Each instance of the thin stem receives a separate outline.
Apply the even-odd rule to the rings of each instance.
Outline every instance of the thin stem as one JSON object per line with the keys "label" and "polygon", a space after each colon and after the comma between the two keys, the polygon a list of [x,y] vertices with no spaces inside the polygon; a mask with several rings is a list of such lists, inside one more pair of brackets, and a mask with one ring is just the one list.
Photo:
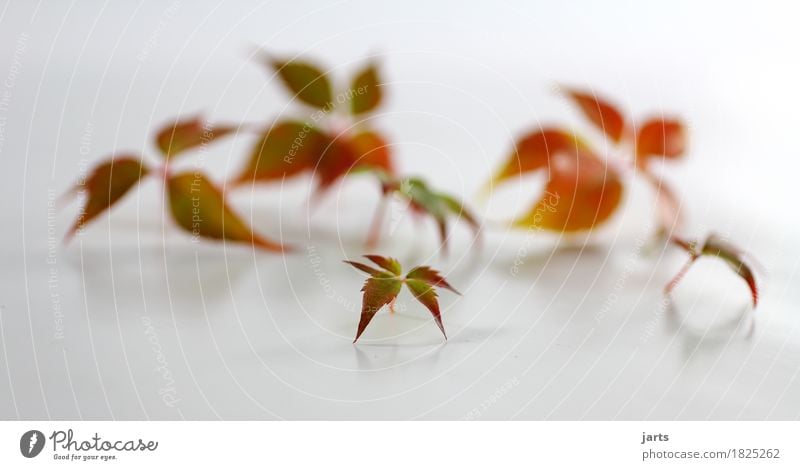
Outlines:
{"label": "thin stem", "polygon": [[383,219],[383,215],[386,208],[387,196],[383,195],[380,200],[373,217],[371,225],[368,233],[368,237],[366,243],[366,247],[369,249],[375,248],[379,240]]}
{"label": "thin stem", "polygon": [[682,279],[685,276],[689,269],[697,258],[696,256],[692,256],[682,267],[681,269],[672,279],[667,285],[664,291],[665,294],[669,294],[674,288]]}

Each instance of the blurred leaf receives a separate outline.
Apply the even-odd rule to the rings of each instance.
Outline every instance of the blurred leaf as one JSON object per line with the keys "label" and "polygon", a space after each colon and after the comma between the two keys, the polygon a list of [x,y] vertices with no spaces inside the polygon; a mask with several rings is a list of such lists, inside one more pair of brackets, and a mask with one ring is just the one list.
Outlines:
{"label": "blurred leaf", "polygon": [[397,260],[376,255],[364,255],[382,269],[376,269],[354,261],[344,261],[371,276],[361,289],[363,295],[361,315],[354,343],[358,340],[375,315],[383,306],[391,304],[395,301],[404,283],[419,302],[423,304],[431,313],[435,322],[447,339],[440,312],[435,287],[443,287],[459,294],[437,271],[425,266],[419,266],[409,271],[405,278],[401,277],[402,268]]}
{"label": "blurred leaf", "polygon": [[711,233],[699,249],[700,244],[696,241],[686,241],[678,237],[673,237],[669,240],[686,251],[691,256],[684,266],[668,284],[664,291],[668,295],[682,279],[696,260],[703,256],[713,256],[722,260],[739,276],[744,280],[747,285],[751,295],[753,307],[757,306],[759,295],[756,279],[753,271],[744,260],[744,255],[741,251],[719,236]]}
{"label": "blurred leaf", "polygon": [[507,159],[499,171],[487,185],[487,189],[511,178],[548,167],[552,157],[562,153],[574,153],[583,145],[575,136],[557,129],[550,128],[528,134],[516,142],[514,151]]}
{"label": "blurred leaf", "polygon": [[623,135],[625,124],[623,115],[611,104],[593,94],[585,93],[571,90],[567,90],[567,96],[571,98],[579,107],[584,114],[592,123],[606,134],[614,143],[619,143]]}
{"label": "blurred leaf", "polygon": [[269,63],[278,74],[284,84],[298,99],[307,104],[317,108],[324,109],[332,105],[332,88],[323,71],[309,63],[296,60],[285,61],[273,59]]}
{"label": "blurred leaf", "polygon": [[220,191],[203,175],[194,172],[186,172],[169,177],[168,183],[168,193],[171,211],[174,219],[179,226],[196,237],[235,242],[247,243],[266,250],[279,252],[286,250],[284,246],[265,239],[253,233],[249,226],[227,206]]}
{"label": "blurred leaf", "polygon": [[330,139],[324,133],[310,125],[297,121],[285,121],[277,124],[263,134],[254,146],[249,160],[246,166],[235,180],[238,184],[255,181],[268,181],[290,177],[307,170],[313,169],[330,143]]}
{"label": "blurred leaf", "polygon": [[435,219],[439,232],[443,251],[447,250],[448,229],[447,224],[448,215],[463,218],[470,226],[474,233],[478,235],[479,225],[475,217],[464,207],[462,203],[450,195],[432,190],[421,178],[408,178],[395,183],[391,187],[409,200],[413,210],[426,214]]}
{"label": "blurred leaf", "polygon": [[355,155],[356,163],[357,168],[380,169],[393,176],[395,172],[388,143],[378,134],[371,131],[363,131],[351,137],[350,141]]}
{"label": "blurred leaf", "polygon": [[167,160],[184,151],[198,146],[207,144],[215,140],[228,135],[236,131],[236,127],[228,126],[222,126],[214,127],[206,123],[200,118],[194,118],[181,121],[177,121],[164,127],[157,133],[156,142],[163,155]]}
{"label": "blurred leaf", "polygon": [[318,184],[318,192],[323,191],[353,170],[356,164],[357,156],[353,146],[349,140],[348,136],[344,134],[331,139],[322,154],[313,171]]}
{"label": "blurred leaf", "polygon": [[351,102],[351,110],[352,114],[356,115],[374,110],[380,103],[382,99],[382,92],[377,70],[375,64],[370,64],[357,74],[350,86]]}
{"label": "blurred leaf", "polygon": [[86,181],[84,186],[75,186],[75,190],[85,189],[88,195],[80,215],[68,233],[67,238],[71,237],[74,233],[118,201],[146,175],[149,171],[136,156],[123,155],[115,157],[96,166]]}
{"label": "blurred leaf", "polygon": [[572,232],[592,229],[609,219],[614,213],[622,199],[623,185],[618,174],[597,157],[587,151],[577,153],[560,155],[551,167],[550,179],[546,185],[544,194],[528,213],[513,222],[515,226],[521,228],[539,228],[561,232]]}
{"label": "blurred leaf", "polygon": [[737,274],[746,282],[751,293],[754,308],[758,302],[758,290],[753,272],[743,259],[741,251],[716,235],[712,234],[707,239],[701,251],[701,255],[718,257],[726,262],[736,274]]}
{"label": "blurred leaf", "polygon": [[639,130],[636,141],[636,148],[637,164],[644,166],[650,157],[657,156],[669,158],[676,158],[682,155],[686,149],[687,141],[686,131],[682,123],[676,120],[653,119],[646,122]]}
{"label": "blurred leaf", "polygon": [[447,194],[439,193],[440,198],[450,211],[453,214],[460,218],[463,218],[476,234],[477,234],[480,228],[480,224],[473,214],[466,208],[462,202]]}

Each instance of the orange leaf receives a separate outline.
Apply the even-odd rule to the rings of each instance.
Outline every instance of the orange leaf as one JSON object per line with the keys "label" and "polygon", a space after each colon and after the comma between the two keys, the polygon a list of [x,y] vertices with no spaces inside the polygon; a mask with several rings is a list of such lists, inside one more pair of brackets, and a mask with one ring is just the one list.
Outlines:
{"label": "orange leaf", "polygon": [[612,105],[608,102],[599,98],[595,95],[571,90],[567,90],[567,94],[580,108],[586,117],[616,143],[620,142],[623,134],[625,124],[623,115]]}
{"label": "orange leaf", "polygon": [[158,133],[156,137],[156,142],[164,157],[168,160],[174,156],[186,150],[209,143],[236,131],[235,127],[227,126],[213,127],[206,123],[200,118],[194,118],[181,121],[177,121],[162,128]]}
{"label": "orange leaf", "polygon": [[489,183],[489,187],[511,178],[547,167],[552,157],[562,153],[573,153],[583,145],[575,136],[557,129],[549,128],[540,131],[536,131],[525,136],[516,143],[514,150],[500,170]]}
{"label": "orange leaf", "polygon": [[271,251],[283,252],[287,248],[279,244],[265,239],[253,233],[243,220],[230,209],[225,202],[222,194],[204,175],[193,172],[187,172],[169,177],[168,189],[171,212],[174,219],[181,228],[191,233],[193,237],[198,237],[235,242],[250,243],[260,248]]}
{"label": "orange leaf", "polygon": [[[88,197],[78,219],[67,234],[68,238],[78,230],[101,213],[108,209],[119,200],[144,177],[148,174],[148,170],[136,156],[119,156],[98,165],[85,182],[85,188],[88,193]],[[83,187],[76,187],[76,191]]]}
{"label": "orange leaf", "polygon": [[622,198],[623,186],[618,174],[596,157],[585,151],[571,155],[562,155],[552,163],[550,179],[546,186],[544,194],[528,213],[514,222],[515,226],[522,228],[539,228],[562,232],[572,232],[592,229],[610,218],[617,208]]}
{"label": "orange leaf", "polygon": [[394,175],[394,169],[389,148],[389,146],[379,134],[369,131],[363,131],[350,138],[351,145],[355,154],[357,167],[364,167],[381,169],[390,175]]}
{"label": "orange leaf", "polygon": [[354,169],[357,161],[357,155],[354,147],[346,135],[341,135],[330,141],[328,146],[324,150],[314,170],[314,173],[318,183],[318,190],[324,190]]}
{"label": "orange leaf", "polygon": [[682,123],[676,120],[666,120],[658,118],[647,121],[639,130],[636,142],[637,165],[646,165],[648,157],[657,156],[662,156],[668,158],[676,158],[682,155],[686,149],[687,141],[686,130]]}

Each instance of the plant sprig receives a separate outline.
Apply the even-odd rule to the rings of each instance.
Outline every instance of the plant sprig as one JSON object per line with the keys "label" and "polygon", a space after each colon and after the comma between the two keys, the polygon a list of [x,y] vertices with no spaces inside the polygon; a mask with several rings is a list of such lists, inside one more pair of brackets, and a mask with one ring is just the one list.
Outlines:
{"label": "plant sprig", "polygon": [[377,255],[363,255],[369,260],[373,262],[378,268],[354,261],[346,260],[344,262],[370,275],[362,288],[363,296],[360,319],[354,342],[358,340],[375,315],[383,307],[387,305],[392,306],[404,284],[415,298],[429,310],[446,341],[447,337],[441,317],[436,287],[440,287],[461,295],[456,289],[451,286],[439,272],[427,266],[418,266],[408,271],[406,275],[402,277],[402,267],[396,259],[384,257]]}

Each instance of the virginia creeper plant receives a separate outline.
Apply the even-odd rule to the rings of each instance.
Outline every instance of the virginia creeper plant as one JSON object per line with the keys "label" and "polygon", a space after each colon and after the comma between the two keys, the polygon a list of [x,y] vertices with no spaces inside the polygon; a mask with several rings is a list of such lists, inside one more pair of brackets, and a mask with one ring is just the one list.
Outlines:
{"label": "virginia creeper plant", "polygon": [[664,292],[669,293],[684,275],[686,270],[701,256],[714,256],[723,260],[746,282],[755,307],[758,299],[758,291],[753,273],[746,263],[742,252],[716,236],[711,236],[703,243],[685,241],[679,234],[682,227],[679,201],[669,186],[652,167],[653,160],[678,160],[685,152],[687,139],[685,126],[680,120],[672,118],[652,117],[639,124],[623,115],[612,103],[593,94],[566,88],[565,94],[591,123],[603,133],[612,151],[604,157],[586,138],[559,127],[547,127],[529,132],[516,142],[513,151],[488,184],[489,188],[525,174],[535,172],[546,172],[548,178],[543,194],[526,213],[511,223],[516,228],[536,228],[564,233],[587,231],[609,220],[620,206],[625,183],[620,170],[626,166],[632,167],[635,175],[641,175],[656,190],[658,234],[689,254],[690,259],[682,270],[668,285]]}
{"label": "virginia creeper plant", "polygon": [[237,128],[229,126],[214,127],[204,123],[201,117],[170,123],[157,132],[155,140],[162,157],[162,162],[153,169],[144,162],[141,156],[132,154],[115,155],[97,165],[83,185],[74,187],[75,191],[85,190],[87,195],[80,215],[68,233],[69,237],[99,215],[107,210],[129,192],[145,177],[152,175],[162,182],[172,218],[180,228],[188,232],[194,237],[252,244],[252,246],[269,251],[282,251],[286,248],[279,243],[267,239],[254,233],[246,223],[228,205],[221,190],[204,174],[198,171],[186,171],[175,174],[170,170],[170,162],[189,150],[234,133]]}
{"label": "virginia creeper plant", "polygon": [[[627,181],[623,177],[626,167],[646,181],[656,192],[658,235],[686,252],[690,258],[664,290],[669,293],[698,258],[708,255],[722,259],[748,284],[754,307],[759,299],[756,280],[742,252],[714,234],[700,242],[683,239],[679,199],[653,166],[655,160],[679,160],[686,151],[687,131],[681,120],[654,116],[639,123],[628,118],[610,102],[591,93],[566,88],[565,95],[606,138],[606,156],[586,138],[557,125],[541,128],[523,135],[487,185],[488,189],[530,173],[543,172],[548,177],[543,192],[528,211],[511,222],[514,228],[535,228],[560,233],[588,232],[608,221],[619,209]],[[447,247],[449,219],[463,220],[478,237],[481,224],[458,197],[432,189],[422,178],[399,176],[387,137],[369,125],[369,118],[385,102],[385,88],[375,62],[368,63],[344,84],[338,87],[329,74],[310,62],[261,54],[258,61],[281,83],[290,96],[311,117],[279,118],[266,125],[248,126],[248,134],[253,128],[258,136],[242,166],[224,187],[273,183],[306,175],[314,179],[313,198],[325,198],[329,188],[351,174],[367,174],[377,182],[379,202],[365,243],[369,248],[377,245],[388,198],[404,199],[413,214],[424,214],[435,220],[443,253]],[[144,178],[155,177],[162,182],[169,212],[178,227],[197,238],[248,244],[267,251],[289,251],[285,245],[256,234],[226,202],[226,194],[201,171],[172,172],[170,162],[215,140],[240,133],[237,126],[212,126],[198,116],[176,120],[157,131],[154,144],[161,156],[160,164],[146,163],[140,154],[117,154],[98,164],[84,183],[73,189],[87,193],[81,213],[67,235],[67,239],[124,197]],[[387,304],[391,310],[403,284],[430,312],[446,339],[437,298],[437,286],[459,294],[437,271],[427,266],[417,266],[404,275],[398,260],[377,255],[366,255],[378,268],[354,261],[344,261],[370,276],[364,284],[361,315],[354,342],[358,340],[377,312]]]}
{"label": "virginia creeper plant", "polygon": [[415,298],[429,310],[443,335],[447,339],[438,303],[438,297],[435,287],[441,287],[461,295],[457,290],[453,288],[439,272],[427,266],[419,266],[412,269],[402,277],[402,267],[396,259],[383,257],[378,255],[365,255],[365,257],[374,263],[379,269],[354,261],[344,261],[357,269],[370,275],[362,288],[363,296],[361,315],[354,343],[358,340],[377,312],[385,305],[389,305],[392,310],[395,300],[404,284]]}

